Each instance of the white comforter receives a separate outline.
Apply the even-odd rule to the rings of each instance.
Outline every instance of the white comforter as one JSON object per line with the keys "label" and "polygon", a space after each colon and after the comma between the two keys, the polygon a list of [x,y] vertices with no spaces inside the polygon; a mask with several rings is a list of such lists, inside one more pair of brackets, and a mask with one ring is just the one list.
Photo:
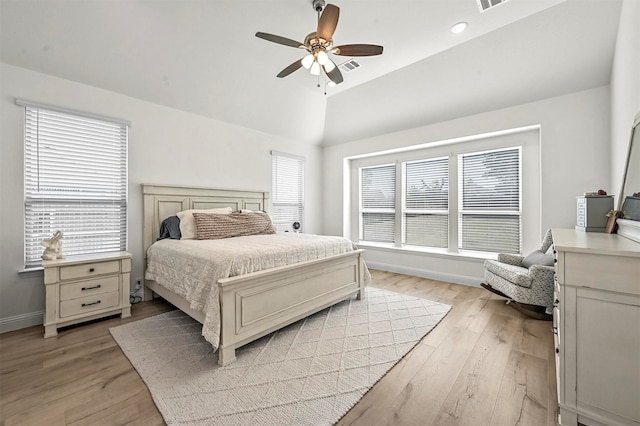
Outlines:
{"label": "white comforter", "polygon": [[[174,240],[166,239],[155,242],[148,250],[147,256],[148,262],[145,279],[153,280],[186,299],[190,304],[190,308],[204,313],[205,317],[202,334],[213,346],[214,350],[218,348],[220,332],[220,311],[218,287],[216,283],[220,279],[310,260],[318,259],[355,250],[354,244],[346,238],[292,233],[277,233],[279,234],[247,236],[216,240]],[[365,283],[371,278],[366,270]]]}

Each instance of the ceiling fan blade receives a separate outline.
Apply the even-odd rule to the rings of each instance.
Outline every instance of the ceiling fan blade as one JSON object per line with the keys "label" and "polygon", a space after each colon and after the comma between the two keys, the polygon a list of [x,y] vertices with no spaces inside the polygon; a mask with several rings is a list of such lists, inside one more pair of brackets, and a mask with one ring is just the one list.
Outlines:
{"label": "ceiling fan blade", "polygon": [[[326,74],[329,78],[332,81],[336,84],[339,84],[343,82],[343,77],[340,71],[333,61],[328,61],[327,64],[323,65],[323,68]],[[333,69],[332,67],[331,71],[327,71],[327,65],[329,63],[333,64]]]}
{"label": "ceiling fan blade", "polygon": [[265,40],[280,44],[296,48],[305,48],[304,44],[291,39],[267,33],[261,32],[257,32],[255,37],[261,38]]}
{"label": "ceiling fan blade", "polygon": [[316,34],[318,38],[321,38],[327,41],[331,40],[332,37],[337,25],[339,17],[339,8],[336,6],[331,4],[327,4],[324,9],[319,19],[318,24],[317,30]]}
{"label": "ceiling fan blade", "polygon": [[336,55],[347,56],[371,56],[378,55],[382,54],[383,50],[383,46],[367,44],[352,44],[348,45],[344,45],[335,47],[330,51]]}
{"label": "ceiling fan blade", "polygon": [[302,61],[301,59],[293,63],[281,71],[277,76],[278,78],[282,78],[287,76],[302,67]]}

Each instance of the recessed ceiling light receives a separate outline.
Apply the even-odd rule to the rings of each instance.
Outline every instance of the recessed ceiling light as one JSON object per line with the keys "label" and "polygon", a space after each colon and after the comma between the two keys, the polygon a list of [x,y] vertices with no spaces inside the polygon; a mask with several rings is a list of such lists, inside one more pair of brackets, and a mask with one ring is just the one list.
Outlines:
{"label": "recessed ceiling light", "polygon": [[464,31],[467,28],[468,24],[467,22],[460,22],[455,24],[450,28],[451,32],[456,33],[460,33]]}

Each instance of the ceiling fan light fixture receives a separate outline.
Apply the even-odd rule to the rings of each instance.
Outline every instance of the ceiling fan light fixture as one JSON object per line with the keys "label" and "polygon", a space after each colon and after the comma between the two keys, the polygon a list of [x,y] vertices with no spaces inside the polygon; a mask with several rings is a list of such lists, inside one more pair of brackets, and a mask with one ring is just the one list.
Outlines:
{"label": "ceiling fan light fixture", "polygon": [[312,65],[311,64],[310,73],[313,75],[320,75],[320,65],[318,62],[314,61]]}
{"label": "ceiling fan light fixture", "polygon": [[310,69],[315,60],[314,56],[312,54],[308,54],[301,60],[302,66],[306,69]]}
{"label": "ceiling fan light fixture", "polygon": [[331,87],[335,87],[336,85],[336,83],[331,80],[330,79],[327,83],[328,86]]}
{"label": "ceiling fan light fixture", "polygon": [[325,65],[329,60],[329,58],[327,54],[324,50],[319,50],[317,53],[316,57],[317,61],[320,65]]}

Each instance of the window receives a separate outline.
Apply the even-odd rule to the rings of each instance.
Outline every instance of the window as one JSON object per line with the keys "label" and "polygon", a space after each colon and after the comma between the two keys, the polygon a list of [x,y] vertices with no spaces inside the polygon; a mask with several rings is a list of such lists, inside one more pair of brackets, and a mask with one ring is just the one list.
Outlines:
{"label": "window", "polygon": [[461,186],[460,197],[459,221],[461,229],[459,247],[464,250],[478,251],[520,253],[521,249],[520,237],[521,233],[520,148],[459,155],[459,181]]}
{"label": "window", "polygon": [[302,232],[304,228],[304,158],[287,154],[272,151],[272,210],[271,214],[273,223],[277,230],[282,232],[295,231],[294,224],[297,221],[300,225],[299,231]]}
{"label": "window", "polygon": [[361,197],[360,208],[361,226],[360,239],[365,241],[376,242],[384,242],[393,243],[395,230],[395,190],[396,186],[395,171],[395,164],[365,168],[361,169]]}
{"label": "window", "polygon": [[408,162],[403,163],[404,173],[404,223],[403,242],[408,245],[443,248],[448,248],[448,199],[449,195],[448,168],[448,157],[434,159]]}
{"label": "window", "polygon": [[[529,207],[526,217],[528,225],[528,241],[538,241],[536,226],[539,222],[539,134],[539,128],[527,128],[487,135],[457,143],[444,143],[433,146],[365,156],[351,160],[352,197],[350,218],[357,226],[351,227],[353,240],[378,246],[397,247],[410,250],[475,255],[479,253],[522,253],[523,249],[523,205]],[[530,159],[524,174],[522,164],[523,152],[528,154]],[[529,193],[523,197],[523,185]]]}
{"label": "window", "polygon": [[25,262],[27,267],[40,266],[43,249],[41,241],[52,236],[59,229],[63,234],[63,254],[73,255],[126,250],[127,242],[127,157],[128,123],[95,118],[88,115],[17,101],[21,105],[25,107],[25,162],[24,166],[25,218]]}

